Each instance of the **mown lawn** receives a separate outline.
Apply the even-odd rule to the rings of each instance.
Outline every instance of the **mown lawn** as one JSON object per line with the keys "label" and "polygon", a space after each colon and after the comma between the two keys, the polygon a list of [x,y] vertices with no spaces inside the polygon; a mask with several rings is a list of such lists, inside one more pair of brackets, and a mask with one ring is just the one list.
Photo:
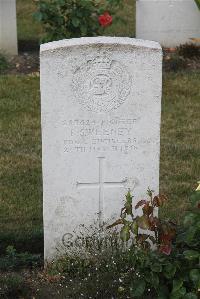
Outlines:
{"label": "mown lawn", "polygon": [[200,179],[200,127],[199,116],[200,94],[199,84],[200,80],[200,72],[195,73],[187,72],[174,74],[176,73],[169,73],[164,75],[163,89],[162,110],[161,143],[161,154],[160,177],[160,190],[168,195],[170,200],[169,201],[167,207],[162,214],[168,215],[178,220],[181,220],[184,211],[188,203],[188,196],[193,189],[197,186],[196,181]]}
{"label": "mown lawn", "polygon": [[[1,127],[0,142],[1,146],[0,155],[0,173],[1,177],[0,194],[0,232],[1,238],[8,246],[10,238],[15,244],[14,240],[34,239],[34,235],[39,235],[41,240],[42,224],[42,197],[41,174],[41,148],[40,125],[40,111],[39,88],[39,79],[26,76],[16,77],[11,75],[6,77],[0,77],[0,111]],[[0,251],[5,247],[0,243]]]}
{"label": "mown lawn", "polygon": [[42,29],[39,23],[34,20],[33,15],[33,14],[36,10],[36,1],[30,0],[18,0],[16,1],[17,13],[17,22],[18,40],[39,40],[42,35]]}
{"label": "mown lawn", "polygon": [[[1,127],[0,142],[1,146],[0,155],[1,174],[0,197],[0,237],[1,241],[0,251],[4,249],[6,245],[15,244],[18,248],[20,243],[31,251],[42,247],[42,189],[40,112],[39,78],[31,76],[0,76],[0,111]],[[168,215],[180,221],[188,202],[188,195],[195,186],[195,182],[199,179],[200,169],[200,161],[199,157],[200,143],[199,103],[200,95],[199,87],[200,73],[170,73],[164,74],[162,112],[161,149],[161,180],[160,189],[169,196],[170,200],[161,215]]]}

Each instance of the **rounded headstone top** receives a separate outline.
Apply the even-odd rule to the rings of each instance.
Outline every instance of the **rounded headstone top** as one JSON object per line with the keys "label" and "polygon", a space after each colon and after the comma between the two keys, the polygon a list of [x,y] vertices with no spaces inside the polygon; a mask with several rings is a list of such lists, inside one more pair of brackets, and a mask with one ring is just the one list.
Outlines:
{"label": "rounded headstone top", "polygon": [[56,41],[51,42],[43,44],[40,47],[40,52],[42,53],[48,51],[52,51],[57,50],[61,48],[67,48],[81,46],[104,45],[127,46],[131,46],[134,48],[145,48],[151,50],[158,51],[162,51],[162,49],[159,43],[157,42],[151,41],[132,38],[126,37],[108,37],[102,36],[100,37],[85,37],[79,38],[67,39]]}

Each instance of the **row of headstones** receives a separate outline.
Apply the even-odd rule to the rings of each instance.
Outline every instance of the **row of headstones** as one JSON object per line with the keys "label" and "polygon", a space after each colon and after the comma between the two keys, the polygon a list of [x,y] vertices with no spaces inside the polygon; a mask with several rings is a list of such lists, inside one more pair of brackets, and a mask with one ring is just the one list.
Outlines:
{"label": "row of headstones", "polygon": [[[136,37],[138,38],[157,41],[163,46],[168,47],[173,47],[190,42],[190,38],[200,38],[200,14],[194,0],[137,0],[136,5]],[[16,0],[0,0],[0,49],[14,55],[17,54],[17,41],[16,18]]]}

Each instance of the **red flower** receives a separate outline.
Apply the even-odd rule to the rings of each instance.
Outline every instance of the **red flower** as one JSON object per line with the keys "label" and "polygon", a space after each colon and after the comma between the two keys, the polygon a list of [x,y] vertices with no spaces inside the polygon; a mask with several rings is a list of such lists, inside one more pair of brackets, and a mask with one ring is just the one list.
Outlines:
{"label": "red flower", "polygon": [[160,252],[166,255],[170,255],[172,249],[171,244],[164,244],[162,245],[161,243],[159,250]]}
{"label": "red flower", "polygon": [[103,27],[106,27],[112,24],[112,17],[108,12],[104,12],[104,14],[99,16],[98,20],[100,25]]}

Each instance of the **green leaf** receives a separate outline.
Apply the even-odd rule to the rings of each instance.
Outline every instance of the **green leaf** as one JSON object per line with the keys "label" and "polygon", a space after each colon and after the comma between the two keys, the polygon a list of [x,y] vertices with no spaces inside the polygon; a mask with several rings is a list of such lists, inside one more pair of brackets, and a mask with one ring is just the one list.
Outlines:
{"label": "green leaf", "polygon": [[132,215],[132,199],[133,197],[131,195],[130,190],[129,190],[126,196],[126,200],[125,205],[127,215]]}
{"label": "green leaf", "polygon": [[138,280],[136,280],[132,286],[131,289],[131,296],[132,294],[134,298],[141,297],[144,293],[146,286],[146,282],[142,279]]}
{"label": "green leaf", "polygon": [[65,0],[57,0],[59,5],[61,6],[65,4]]}
{"label": "green leaf", "polygon": [[173,286],[172,293],[173,293],[177,291],[181,288],[183,284],[183,280],[178,279],[174,279],[176,280],[173,280]]}
{"label": "green leaf", "polygon": [[123,227],[122,228],[120,232],[120,236],[121,240],[125,242],[129,240],[130,238],[130,230],[129,232],[130,228],[128,225],[126,225]]}
{"label": "green leaf", "polygon": [[186,289],[187,288],[184,287],[180,288],[179,293],[181,297],[179,298],[181,298],[185,295],[186,291]]}
{"label": "green leaf", "polygon": [[195,216],[194,213],[190,212],[186,214],[184,218],[184,223],[183,221],[185,227],[186,226],[193,224],[195,220]]}
{"label": "green leaf", "polygon": [[138,226],[136,221],[135,220],[131,223],[130,228],[132,233],[136,235],[138,234]]}
{"label": "green leaf", "polygon": [[33,13],[33,16],[35,19],[36,20],[39,22],[42,20],[43,16],[43,15],[40,11],[36,11],[38,12]]}
{"label": "green leaf", "polygon": [[164,272],[163,270],[164,276],[168,279],[173,278],[176,272],[176,266],[173,264],[167,264],[164,268]]}
{"label": "green leaf", "polygon": [[152,277],[151,281],[153,286],[157,288],[159,285],[159,276],[157,274],[153,273],[151,274],[153,274]]}
{"label": "green leaf", "polygon": [[151,265],[151,270],[154,272],[162,272],[162,265],[158,263],[155,263]]}
{"label": "green leaf", "polygon": [[189,274],[190,279],[194,282],[196,282],[200,281],[200,270],[198,269],[192,269]]}
{"label": "green leaf", "polygon": [[169,291],[167,287],[168,286],[160,286],[158,292],[158,294],[157,299],[168,299],[169,297]]}
{"label": "green leaf", "polygon": [[183,256],[184,255],[186,259],[191,260],[193,260],[199,258],[200,256],[199,252],[194,250],[187,250],[183,252]]}
{"label": "green leaf", "polygon": [[186,288],[182,287],[180,289],[175,292],[172,292],[170,296],[170,299],[182,299],[186,292]]}
{"label": "green leaf", "polygon": [[191,244],[192,241],[193,243],[196,231],[195,230],[195,226],[190,226],[186,231],[185,238],[186,236],[186,240],[185,240],[187,244]]}
{"label": "green leaf", "polygon": [[190,195],[190,199],[193,205],[194,206],[198,205],[197,204],[200,200],[200,191],[196,191],[194,192]]}
{"label": "green leaf", "polygon": [[81,24],[80,29],[83,36],[85,36],[87,33],[87,26],[83,24]]}
{"label": "green leaf", "polygon": [[151,285],[155,287],[153,288],[157,288],[159,285],[159,278],[158,274],[154,272],[149,272],[149,270],[147,274],[146,272],[145,278],[146,282],[147,282]]}
{"label": "green leaf", "polygon": [[184,299],[198,299],[198,298],[195,294],[190,292],[191,293],[187,293],[183,298]]}
{"label": "green leaf", "polygon": [[185,242],[185,240],[186,236],[185,238],[186,232],[181,232],[183,233],[179,233],[177,236],[176,241],[177,244]]}
{"label": "green leaf", "polygon": [[74,17],[72,19],[72,23],[75,28],[79,27],[80,23],[80,20],[78,18]]}
{"label": "green leaf", "polygon": [[200,0],[195,0],[197,7],[198,5],[199,11],[200,9]]}

